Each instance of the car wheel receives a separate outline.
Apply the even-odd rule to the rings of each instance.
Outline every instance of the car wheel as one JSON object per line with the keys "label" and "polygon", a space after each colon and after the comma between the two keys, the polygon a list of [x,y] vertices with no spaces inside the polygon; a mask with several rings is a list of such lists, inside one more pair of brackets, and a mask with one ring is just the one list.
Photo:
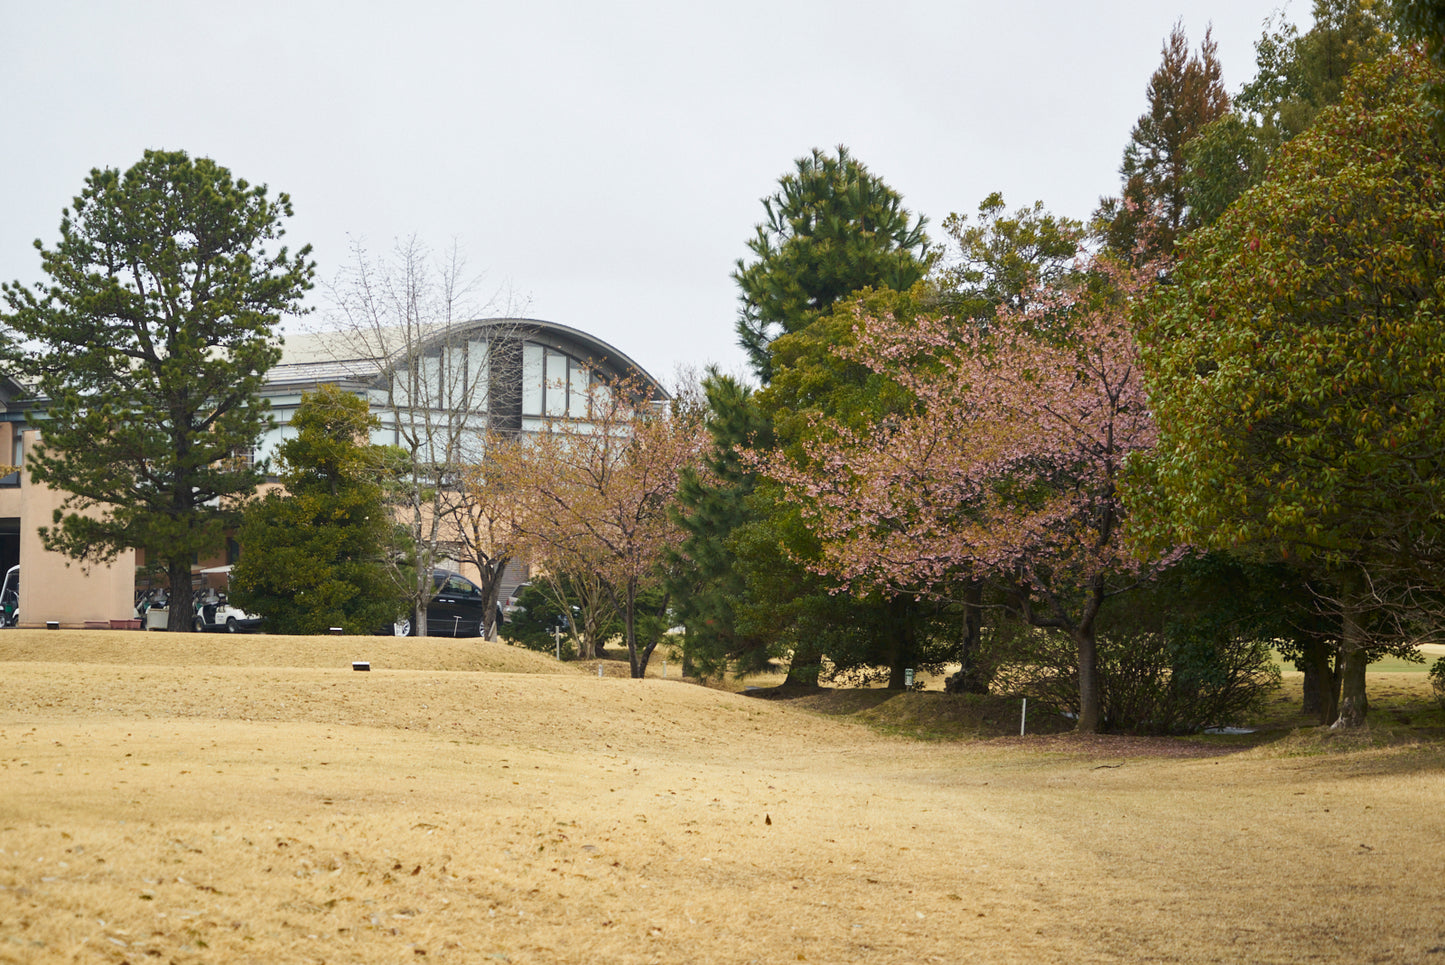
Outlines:
{"label": "car wheel", "polygon": [[408,618],[404,618],[393,623],[392,627],[394,636],[399,637],[407,637],[411,635],[411,620]]}
{"label": "car wheel", "polygon": [[239,632],[239,627],[235,617],[228,617],[226,623],[227,632],[234,633]]}
{"label": "car wheel", "polygon": [[196,617],[194,621],[194,628],[195,632],[204,632],[205,628],[204,620],[200,617]]}

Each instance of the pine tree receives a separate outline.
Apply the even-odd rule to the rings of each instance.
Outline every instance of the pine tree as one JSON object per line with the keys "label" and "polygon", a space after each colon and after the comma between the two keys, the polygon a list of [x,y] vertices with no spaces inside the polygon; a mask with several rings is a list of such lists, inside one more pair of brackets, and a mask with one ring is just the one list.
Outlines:
{"label": "pine tree", "polygon": [[381,482],[389,460],[396,465],[401,453],[365,442],[379,422],[364,399],[328,385],[305,394],[291,424],[298,434],[278,447],[284,491],[272,491],[247,507],[239,536],[243,555],[232,572],[231,591],[239,606],[264,618],[269,632],[316,635],[338,626],[352,634],[372,634],[399,617],[406,601],[383,559],[397,536]]}
{"label": "pine tree", "polygon": [[925,276],[932,261],[922,217],[915,221],[902,204],[901,196],[850,154],[846,147],[839,146],[835,157],[817,149],[795,162],[796,170],[780,178],[778,191],[762,200],[767,217],[747,243],[756,258],[749,264],[740,258],[732,275],[740,287],[739,339],[757,376],[766,384],[774,372],[769,345],[777,334],[798,332],[843,297],[868,286],[907,289]]}
{"label": "pine tree", "polygon": [[281,356],[276,326],[283,314],[297,311],[314,272],[307,247],[292,255],[266,246],[284,235],[282,221],[292,213],[287,194],[268,199],[265,186],[251,186],[208,158],[191,159],[183,152],[149,151],[129,170],[95,169],[61,221],[59,245],[50,250],[36,242],[49,283],[25,289],[18,283],[4,286],[9,334],[2,357],[11,373],[31,380],[43,401],[43,443],[31,453],[26,467],[33,480],[67,493],[55,525],[40,530],[47,547],[85,561],[110,561],[126,548],[142,549],[149,563],[164,563],[171,585],[170,630],[191,630],[191,560],[221,549],[236,498],[252,493],[263,476],[241,453],[249,453],[271,421],[260,392],[266,372]]}

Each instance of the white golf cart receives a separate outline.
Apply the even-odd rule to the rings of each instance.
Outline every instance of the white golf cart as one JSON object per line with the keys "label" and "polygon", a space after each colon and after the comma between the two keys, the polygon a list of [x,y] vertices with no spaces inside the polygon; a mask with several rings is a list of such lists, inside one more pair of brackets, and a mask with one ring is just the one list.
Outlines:
{"label": "white golf cart", "polygon": [[194,629],[198,632],[236,632],[253,631],[259,627],[262,618],[247,613],[231,605],[226,598],[232,566],[227,566],[201,569],[202,585],[195,590],[195,606]]}
{"label": "white golf cart", "polygon": [[3,583],[0,587],[0,627],[15,627],[18,622],[19,565],[9,567],[5,575]]}

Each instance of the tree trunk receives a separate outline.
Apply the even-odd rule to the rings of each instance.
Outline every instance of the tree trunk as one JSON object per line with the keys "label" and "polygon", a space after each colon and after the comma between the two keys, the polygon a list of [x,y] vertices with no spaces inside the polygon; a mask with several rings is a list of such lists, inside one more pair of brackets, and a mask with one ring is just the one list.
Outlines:
{"label": "tree trunk", "polygon": [[484,601],[484,622],[482,635],[488,640],[496,640],[500,629],[499,604],[500,587],[509,560],[505,557],[495,560],[483,560],[478,567]]}
{"label": "tree trunk", "polygon": [[584,624],[580,631],[574,633],[573,637],[577,647],[577,660],[582,661],[595,659],[596,651],[593,643],[597,635],[595,628],[589,624]]}
{"label": "tree trunk", "polygon": [[1341,696],[1337,718],[1331,726],[1337,730],[1363,726],[1368,708],[1366,696],[1366,668],[1368,660],[1365,648],[1364,630],[1360,623],[1355,593],[1347,585],[1342,594],[1343,599],[1342,630],[1340,645],[1340,670]]}
{"label": "tree trunk", "polygon": [[963,601],[964,614],[962,632],[957,651],[960,667],[957,673],[949,677],[945,684],[946,692],[953,693],[987,694],[989,690],[989,675],[980,664],[983,583],[977,580],[969,585]]}
{"label": "tree trunk", "polygon": [[807,643],[801,643],[794,648],[788,672],[783,686],[796,687],[817,688],[820,675],[822,654],[811,641]]}
{"label": "tree trunk", "polygon": [[1102,725],[1097,646],[1093,628],[1090,624],[1086,629],[1080,629],[1074,634],[1078,655],[1079,709],[1076,731],[1080,733],[1099,733]]}
{"label": "tree trunk", "polygon": [[907,685],[906,670],[914,655],[913,624],[913,600],[909,597],[900,595],[890,600],[887,607],[889,644],[889,672],[888,690],[905,690]]}
{"label": "tree trunk", "polygon": [[1097,576],[1092,579],[1089,596],[1073,635],[1078,649],[1079,715],[1076,730],[1081,733],[1101,733],[1103,726],[1101,704],[1101,688],[1096,631],[1096,619],[1104,600],[1104,587],[1102,577]]}
{"label": "tree trunk", "polygon": [[1368,708],[1366,693],[1366,675],[1367,657],[1362,649],[1344,651],[1341,672],[1341,696],[1338,713],[1338,717],[1333,725],[1334,728],[1350,728],[1360,726],[1364,723]]}
{"label": "tree trunk", "polygon": [[[414,614],[413,634],[418,637],[428,637],[427,616],[428,606],[433,594],[434,583],[431,565],[422,568],[419,564],[416,575],[417,579]],[[425,561],[430,561],[430,554],[420,554]]]}
{"label": "tree trunk", "polygon": [[169,606],[167,620],[167,630],[174,632],[194,632],[194,603],[190,556],[180,559],[171,559],[167,561],[167,569],[170,586],[169,591]]}
{"label": "tree trunk", "polygon": [[1316,637],[1303,642],[1303,712],[1315,715],[1322,725],[1332,724],[1337,718],[1339,700],[1340,676],[1332,660],[1335,647],[1324,639]]}
{"label": "tree trunk", "polygon": [[646,655],[639,656],[636,639],[636,581],[629,580],[626,590],[624,613],[625,638],[629,657],[630,676],[634,679],[640,679],[645,675]]}

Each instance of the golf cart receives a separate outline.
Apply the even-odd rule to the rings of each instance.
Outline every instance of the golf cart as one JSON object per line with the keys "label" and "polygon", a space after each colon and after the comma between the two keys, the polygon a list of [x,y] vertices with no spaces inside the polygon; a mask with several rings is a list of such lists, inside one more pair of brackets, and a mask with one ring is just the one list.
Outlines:
{"label": "golf cart", "polygon": [[9,567],[5,575],[3,583],[0,587],[0,627],[16,627],[18,622],[18,607],[19,565]]}
{"label": "golf cart", "polygon": [[232,566],[201,569],[202,585],[195,592],[195,606],[194,629],[198,632],[234,632],[253,631],[259,627],[262,618],[246,613],[230,604],[227,599],[227,590]]}

